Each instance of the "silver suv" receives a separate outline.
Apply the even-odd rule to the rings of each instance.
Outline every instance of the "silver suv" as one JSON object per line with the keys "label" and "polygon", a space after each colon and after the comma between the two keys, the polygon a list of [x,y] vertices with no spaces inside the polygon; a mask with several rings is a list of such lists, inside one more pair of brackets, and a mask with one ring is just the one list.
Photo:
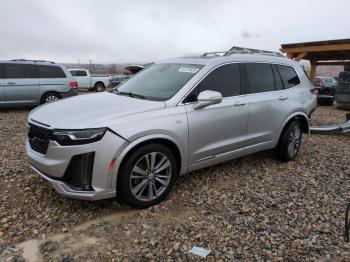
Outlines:
{"label": "silver suv", "polygon": [[277,158],[283,161],[295,160],[302,142],[302,132],[308,132],[309,128],[308,116],[316,108],[316,96],[311,93],[312,85],[300,66],[287,58],[264,55],[240,54],[233,54],[219,57],[203,57],[174,59],[157,63],[145,69],[119,86],[114,91],[81,96],[48,104],[32,111],[28,119],[29,132],[26,148],[32,167],[37,173],[50,182],[59,193],[68,197],[91,200],[117,197],[132,206],[142,208],[158,203],[166,197],[178,176],[202,168],[264,150],[275,149]]}
{"label": "silver suv", "polygon": [[64,66],[49,62],[37,60],[22,60],[0,61],[0,106],[34,106],[66,97],[76,95],[78,94],[77,87],[77,83],[69,72]]}

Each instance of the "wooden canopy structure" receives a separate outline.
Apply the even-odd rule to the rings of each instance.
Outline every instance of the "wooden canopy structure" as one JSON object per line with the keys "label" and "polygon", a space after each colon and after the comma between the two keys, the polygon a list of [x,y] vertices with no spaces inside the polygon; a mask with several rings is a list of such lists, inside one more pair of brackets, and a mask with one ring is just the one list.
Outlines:
{"label": "wooden canopy structure", "polygon": [[309,60],[311,65],[310,78],[312,81],[315,77],[316,71],[317,66],[326,65],[344,65],[350,62],[350,39],[341,39],[339,40],[331,40],[314,42],[310,42],[287,44],[282,44],[280,50],[282,53],[286,53],[287,57],[296,61],[305,60]]}

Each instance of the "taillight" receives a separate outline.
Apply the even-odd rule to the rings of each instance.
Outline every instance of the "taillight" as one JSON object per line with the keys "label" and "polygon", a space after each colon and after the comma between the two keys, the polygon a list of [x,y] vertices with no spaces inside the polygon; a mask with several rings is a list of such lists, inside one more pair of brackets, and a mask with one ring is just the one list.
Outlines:
{"label": "taillight", "polygon": [[317,88],[313,88],[315,89],[311,89],[311,93],[315,95],[318,95],[319,91]]}
{"label": "taillight", "polygon": [[77,81],[73,81],[69,83],[69,86],[72,88],[77,88],[78,86],[78,85]]}

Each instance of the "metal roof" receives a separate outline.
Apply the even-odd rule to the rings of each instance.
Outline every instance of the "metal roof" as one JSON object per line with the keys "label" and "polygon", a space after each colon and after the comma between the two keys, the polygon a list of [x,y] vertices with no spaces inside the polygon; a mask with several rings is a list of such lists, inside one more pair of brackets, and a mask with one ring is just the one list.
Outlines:
{"label": "metal roof", "polygon": [[340,39],[336,40],[328,40],[322,41],[308,42],[285,44],[281,44],[281,51],[288,54],[290,58],[297,58],[300,54],[301,59],[313,61],[317,62],[321,61],[325,61],[350,60],[350,39]]}

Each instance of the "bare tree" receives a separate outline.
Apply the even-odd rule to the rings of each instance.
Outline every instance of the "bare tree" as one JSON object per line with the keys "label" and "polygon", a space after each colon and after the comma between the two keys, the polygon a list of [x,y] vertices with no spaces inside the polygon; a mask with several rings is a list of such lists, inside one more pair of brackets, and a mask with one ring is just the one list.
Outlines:
{"label": "bare tree", "polygon": [[114,64],[112,64],[110,69],[110,73],[112,74],[116,74],[117,72],[117,66]]}

